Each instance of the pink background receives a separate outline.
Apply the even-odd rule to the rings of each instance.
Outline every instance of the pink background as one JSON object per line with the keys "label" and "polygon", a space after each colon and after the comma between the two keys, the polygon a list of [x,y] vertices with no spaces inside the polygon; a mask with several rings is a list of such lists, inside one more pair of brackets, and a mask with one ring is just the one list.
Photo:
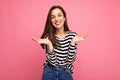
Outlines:
{"label": "pink background", "polygon": [[120,80],[120,34],[120,0],[0,0],[0,80],[41,80],[43,64],[45,60],[45,52],[41,47],[40,45],[32,41],[32,37],[40,37],[43,31],[48,11],[51,6],[56,4],[62,6],[65,10],[67,14],[68,20],[68,22],[70,29],[80,34],[85,33],[89,33],[89,35],[86,41],[82,42],[79,43],[78,48],[77,54],[77,58],[74,64],[75,67],[73,76],[75,80]]}

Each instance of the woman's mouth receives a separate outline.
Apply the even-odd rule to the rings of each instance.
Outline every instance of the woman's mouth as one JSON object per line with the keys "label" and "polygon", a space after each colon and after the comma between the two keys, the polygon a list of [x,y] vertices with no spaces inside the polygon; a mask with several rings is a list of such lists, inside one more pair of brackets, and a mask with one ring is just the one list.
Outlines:
{"label": "woman's mouth", "polygon": [[57,26],[61,24],[61,22],[55,22],[56,27]]}

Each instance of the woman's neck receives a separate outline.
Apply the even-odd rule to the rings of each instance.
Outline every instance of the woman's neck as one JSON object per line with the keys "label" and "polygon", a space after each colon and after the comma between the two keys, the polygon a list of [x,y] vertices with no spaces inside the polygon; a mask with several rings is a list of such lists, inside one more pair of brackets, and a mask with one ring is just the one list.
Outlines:
{"label": "woman's neck", "polygon": [[67,32],[63,30],[59,30],[61,29],[57,30],[56,31],[56,36],[60,38],[64,38],[68,32],[67,30]]}
{"label": "woman's neck", "polygon": [[57,30],[56,33],[56,35],[61,35],[59,36],[65,35],[65,31],[63,30]]}
{"label": "woman's neck", "polygon": [[62,27],[61,29],[57,29],[56,32],[55,36],[56,34],[56,36],[62,38],[60,37],[64,37],[66,33]]}

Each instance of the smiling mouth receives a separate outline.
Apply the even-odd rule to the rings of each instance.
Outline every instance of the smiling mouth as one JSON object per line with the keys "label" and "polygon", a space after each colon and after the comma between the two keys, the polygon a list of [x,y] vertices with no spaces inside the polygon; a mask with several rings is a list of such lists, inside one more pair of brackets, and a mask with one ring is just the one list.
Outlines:
{"label": "smiling mouth", "polygon": [[61,24],[60,20],[59,22],[55,22],[56,27],[57,26]]}

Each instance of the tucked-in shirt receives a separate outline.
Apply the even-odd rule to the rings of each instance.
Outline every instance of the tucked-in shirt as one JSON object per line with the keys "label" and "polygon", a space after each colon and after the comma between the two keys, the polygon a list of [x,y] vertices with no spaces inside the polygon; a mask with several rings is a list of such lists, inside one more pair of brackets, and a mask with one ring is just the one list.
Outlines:
{"label": "tucked-in shirt", "polygon": [[77,44],[73,45],[71,43],[72,38],[76,36],[77,34],[75,32],[71,32],[71,31],[67,33],[64,38],[60,38],[56,36],[55,36],[58,41],[60,45],[59,47],[54,48],[52,52],[49,52],[46,48],[46,55],[47,59],[45,63],[49,63],[54,66],[59,67],[63,67],[69,69],[73,72],[73,63],[76,57],[76,48],[77,50],[76,45]]}

